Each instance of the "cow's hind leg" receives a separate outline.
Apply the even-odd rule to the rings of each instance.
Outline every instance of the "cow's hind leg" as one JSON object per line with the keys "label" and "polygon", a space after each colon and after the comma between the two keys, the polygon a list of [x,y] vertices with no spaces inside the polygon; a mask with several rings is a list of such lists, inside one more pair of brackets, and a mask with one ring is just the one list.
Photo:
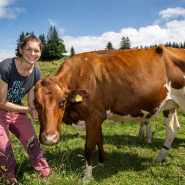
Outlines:
{"label": "cow's hind leg", "polygon": [[141,140],[145,134],[145,122],[141,122],[140,125],[139,134],[135,137]]}
{"label": "cow's hind leg", "polygon": [[180,127],[177,116],[177,111],[175,110],[171,110],[173,111],[165,111],[163,112],[165,124],[166,126],[166,136],[165,141],[163,147],[160,152],[156,159],[156,162],[161,162],[165,160],[166,158],[167,153],[175,137],[177,132]]}
{"label": "cow's hind leg", "polygon": [[105,155],[103,147],[103,141],[102,128],[100,128],[100,131],[97,144],[98,145],[99,155],[99,165],[103,165],[103,164],[105,160]]}
{"label": "cow's hind leg", "polygon": [[146,128],[146,137],[145,142],[149,144],[151,143],[152,135],[150,124],[150,121],[146,121],[148,122],[145,122]]}
{"label": "cow's hind leg", "polygon": [[145,142],[150,144],[151,143],[152,135],[151,129],[150,126],[150,121],[146,121],[148,122],[143,122],[140,124],[140,128],[138,136],[135,136],[139,139],[143,139],[142,138],[145,134],[145,124],[146,126],[146,137]]}

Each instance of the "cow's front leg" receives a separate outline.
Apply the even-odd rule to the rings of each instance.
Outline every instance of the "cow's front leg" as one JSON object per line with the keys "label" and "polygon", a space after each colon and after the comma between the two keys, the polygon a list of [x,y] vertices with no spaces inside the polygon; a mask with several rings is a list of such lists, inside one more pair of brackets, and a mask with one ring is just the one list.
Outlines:
{"label": "cow's front leg", "polygon": [[102,128],[100,128],[99,136],[98,139],[97,143],[99,152],[99,165],[103,166],[103,164],[105,160],[105,155],[103,147],[103,141]]}
{"label": "cow's front leg", "polygon": [[180,127],[177,116],[177,114],[176,110],[171,110],[173,111],[165,111],[163,112],[165,124],[166,126],[166,136],[165,141],[163,147],[160,152],[156,159],[156,162],[161,162],[165,160],[169,149],[170,148],[173,141],[175,137],[177,132]]}
{"label": "cow's front leg", "polygon": [[[100,142],[102,134],[101,131],[101,125],[103,121],[102,119],[93,119],[91,120],[86,121],[86,137],[85,152],[85,156],[87,161],[86,164],[86,168],[84,174],[84,180],[91,180],[93,179],[92,172],[92,162],[96,147],[96,144],[99,144],[100,150],[102,155],[102,153],[103,145],[101,149],[101,142]],[[101,155],[101,160],[103,159]],[[103,153],[104,155],[104,150]]]}

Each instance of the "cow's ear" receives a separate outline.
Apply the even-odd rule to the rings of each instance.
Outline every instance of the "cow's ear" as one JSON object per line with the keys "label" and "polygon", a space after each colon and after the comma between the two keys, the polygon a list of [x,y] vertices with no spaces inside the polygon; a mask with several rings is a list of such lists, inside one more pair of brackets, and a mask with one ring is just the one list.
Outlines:
{"label": "cow's ear", "polygon": [[86,90],[81,89],[78,89],[74,90],[69,90],[67,94],[67,101],[72,103],[76,103],[81,102],[87,99],[88,97],[88,91]]}

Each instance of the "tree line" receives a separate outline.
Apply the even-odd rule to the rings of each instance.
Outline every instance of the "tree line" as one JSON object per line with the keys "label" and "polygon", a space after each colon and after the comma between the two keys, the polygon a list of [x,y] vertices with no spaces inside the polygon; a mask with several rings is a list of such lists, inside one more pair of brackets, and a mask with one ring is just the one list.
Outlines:
{"label": "tree line", "polygon": [[[121,42],[120,43],[120,47],[117,49],[121,50],[126,49],[131,49],[131,42],[129,38],[127,36],[126,39],[123,35]],[[185,40],[184,43],[180,42],[182,43],[172,42],[168,42],[164,44],[161,45],[164,45],[166,47],[181,48],[185,48]],[[155,44],[154,45],[146,46],[142,46],[142,44],[139,48],[139,46],[135,47],[132,48],[135,49],[144,49],[156,47],[159,45]],[[111,49],[115,49],[112,44],[111,42],[108,42],[105,48],[107,50]]]}
{"label": "tree line", "polygon": [[[47,38],[45,37],[44,33],[40,35],[39,36],[39,40],[40,38],[42,44],[44,47],[44,49],[41,56],[41,60],[54,60],[62,58],[67,51],[65,47],[64,42],[60,37],[59,39],[58,33],[56,30],[55,26],[50,26],[50,29],[49,27]],[[125,37],[123,36],[120,42],[119,50],[130,49],[131,49],[131,42],[129,38],[130,37]],[[19,51],[19,46],[25,36],[30,35],[35,35],[34,32],[32,32],[24,34],[23,30],[22,32],[17,40],[17,46],[15,50],[16,54],[16,56],[21,57],[21,55]],[[170,42],[168,42],[164,44],[163,45],[167,47],[180,48],[185,48],[185,40],[184,43]],[[144,49],[156,47],[159,45],[155,44],[154,45],[146,46],[142,46],[133,47],[133,49],[141,49],[146,48]],[[113,44],[109,41],[106,46],[105,48],[106,50],[115,49],[113,46]],[[75,54],[75,50],[73,46],[71,46],[70,52],[70,56],[76,55]]]}
{"label": "tree line", "polygon": [[[47,40],[46,38],[44,34],[44,33],[39,35],[39,39],[40,39],[42,44],[44,47],[43,52],[42,50],[41,60],[52,60],[59,59],[63,57],[64,53],[67,53],[67,51],[65,47],[64,42],[60,37],[59,39],[58,32],[57,32],[55,27],[51,26],[49,29],[47,37]],[[24,37],[28,35],[35,35],[34,32],[24,34],[23,30],[22,32],[17,40],[17,46],[15,50],[15,53],[17,57],[21,57],[22,56],[19,51],[19,47],[21,42],[22,42]]]}

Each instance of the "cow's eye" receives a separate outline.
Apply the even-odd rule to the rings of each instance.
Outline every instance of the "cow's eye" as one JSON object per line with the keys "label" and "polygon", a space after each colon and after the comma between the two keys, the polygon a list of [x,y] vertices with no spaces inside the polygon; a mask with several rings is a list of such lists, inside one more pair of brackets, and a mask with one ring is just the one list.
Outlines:
{"label": "cow's eye", "polygon": [[59,108],[65,107],[64,106],[64,104],[62,102],[59,106]]}
{"label": "cow's eye", "polygon": [[59,106],[59,108],[62,108],[63,107],[65,103],[65,99],[64,98]]}
{"label": "cow's eye", "polygon": [[35,99],[33,102],[35,106],[36,107],[40,109],[42,108],[42,104],[41,106]]}
{"label": "cow's eye", "polygon": [[35,99],[33,102],[34,105],[37,105],[37,101]]}

